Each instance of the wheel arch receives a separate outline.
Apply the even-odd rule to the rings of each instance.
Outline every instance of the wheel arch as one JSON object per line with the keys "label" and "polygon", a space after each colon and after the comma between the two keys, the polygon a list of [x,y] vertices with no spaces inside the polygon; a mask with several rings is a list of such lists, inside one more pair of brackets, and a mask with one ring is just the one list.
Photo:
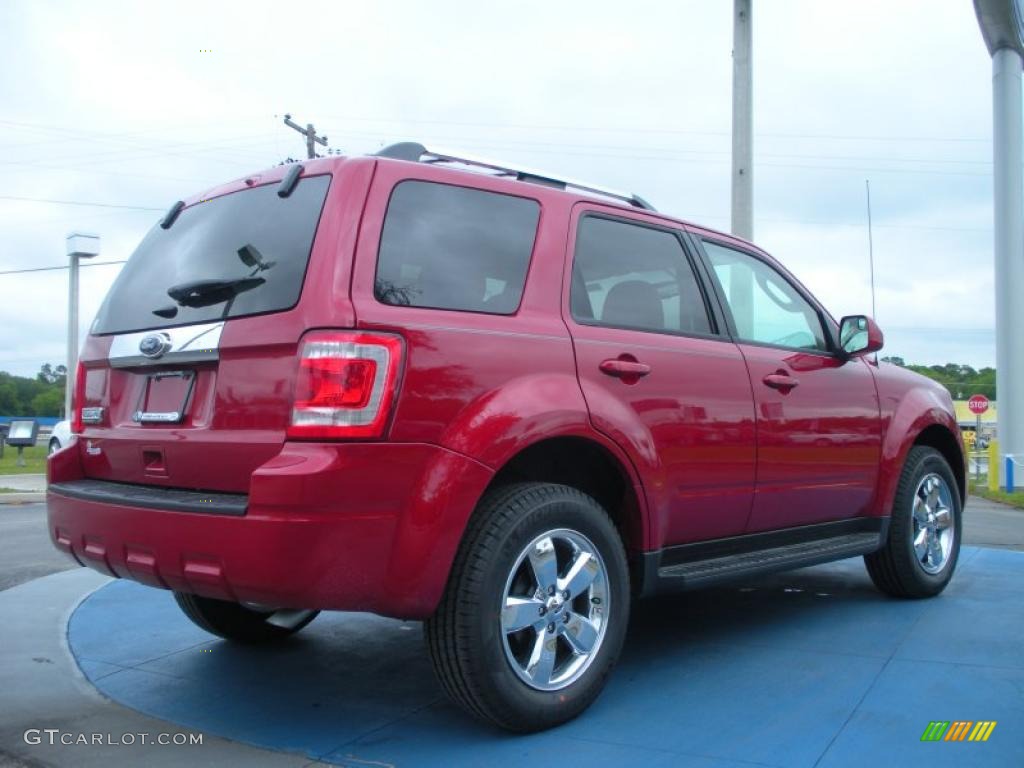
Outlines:
{"label": "wheel arch", "polygon": [[881,516],[890,516],[898,483],[910,451],[916,445],[929,446],[939,451],[949,464],[957,481],[961,504],[966,501],[966,473],[965,456],[956,420],[948,408],[944,407],[932,393],[919,391],[905,398],[891,418],[883,443],[880,471],[874,514]]}
{"label": "wheel arch", "polygon": [[948,463],[953,472],[958,485],[958,489],[962,506],[966,501],[966,469],[965,458],[959,442],[946,426],[937,423],[933,423],[922,430],[915,438],[912,445],[930,447],[938,451]]}
{"label": "wheel arch", "polygon": [[648,532],[644,494],[627,459],[602,442],[591,437],[576,435],[562,435],[539,440],[519,450],[500,467],[488,485],[485,494],[498,486],[524,481],[550,482],[571,486],[593,497],[606,510],[622,537],[627,552],[634,553],[646,548]]}

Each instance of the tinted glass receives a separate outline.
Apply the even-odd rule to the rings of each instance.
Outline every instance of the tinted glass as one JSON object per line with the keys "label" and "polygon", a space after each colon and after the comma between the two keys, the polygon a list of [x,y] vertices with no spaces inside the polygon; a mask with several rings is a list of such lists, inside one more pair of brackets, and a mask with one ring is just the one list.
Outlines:
{"label": "tinted glass", "polygon": [[317,176],[300,180],[289,198],[279,198],[275,183],[229,194],[186,208],[167,231],[157,224],[142,241],[114,283],[95,320],[92,331],[97,334],[119,333],[197,323],[289,309],[297,304],[330,176]]}
{"label": "tinted glass", "polygon": [[817,311],[784,277],[766,263],[747,254],[705,240],[704,247],[732,314],[739,338],[743,340],[793,348],[825,350],[827,346]]}
{"label": "tinted glass", "polygon": [[706,306],[692,268],[677,237],[668,232],[608,219],[589,216],[581,220],[577,237],[571,289],[571,305],[574,318],[582,323],[665,332],[708,334],[711,328]]}
{"label": "tinted glass", "polygon": [[407,181],[397,185],[390,198],[381,239],[375,286],[376,299],[386,304],[501,314],[513,314],[519,306],[536,233],[540,208],[536,201],[496,193],[429,182]]}

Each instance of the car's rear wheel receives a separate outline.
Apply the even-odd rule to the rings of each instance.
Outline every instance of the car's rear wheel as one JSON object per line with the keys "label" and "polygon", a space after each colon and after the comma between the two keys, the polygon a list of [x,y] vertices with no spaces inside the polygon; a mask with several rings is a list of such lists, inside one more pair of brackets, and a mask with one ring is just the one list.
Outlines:
{"label": "car's rear wheel", "polygon": [[180,608],[191,621],[204,630],[225,639],[246,644],[269,643],[282,640],[297,632],[310,623],[319,613],[314,610],[299,610],[277,609],[251,606],[175,591],[174,596]]}
{"label": "car's rear wheel", "polygon": [[425,623],[425,634],[435,670],[444,690],[457,703],[481,719],[512,731],[527,732],[548,728],[576,717],[598,696],[621,651],[629,613],[630,594],[626,558],[621,539],[606,512],[593,498],[565,485],[522,483],[499,489],[482,500],[457,555],[446,592],[434,616]]}
{"label": "car's rear wheel", "polygon": [[880,590],[894,596],[912,598],[930,597],[941,593],[952,577],[959,555],[962,520],[962,507],[955,477],[944,457],[937,450],[923,446],[915,446],[909,453],[897,488],[886,544],[882,549],[864,557],[869,575]]}

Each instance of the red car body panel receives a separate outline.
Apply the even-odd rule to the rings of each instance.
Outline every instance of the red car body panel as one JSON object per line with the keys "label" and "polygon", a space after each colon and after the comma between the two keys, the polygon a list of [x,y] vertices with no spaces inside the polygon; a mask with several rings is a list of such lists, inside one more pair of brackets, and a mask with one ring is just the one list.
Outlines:
{"label": "red car body panel", "polygon": [[[569,310],[569,281],[562,290],[561,308],[574,340],[578,374],[594,427],[623,447],[642,478],[648,501],[647,547],[652,550],[671,545],[742,534],[751,512],[756,475],[755,421],[750,386],[743,357],[736,345],[727,340],[645,333],[576,323]],[[666,226],[666,219],[587,202],[575,206],[565,269],[570,271],[577,223],[585,213],[609,213],[626,220]],[[600,362],[625,356],[651,366],[651,374],[630,384],[600,372]]]}
{"label": "red car body panel", "polygon": [[[576,323],[568,306],[576,222],[593,211],[707,237],[769,257],[743,241],[623,205],[607,204],[549,187],[422,164],[379,158],[329,158],[304,163],[304,177],[332,174],[299,301],[284,311],[227,320],[215,362],[197,364],[193,404],[182,424],[143,427],[130,419],[145,379],[132,369],[110,367],[111,336],[89,336],[81,353],[86,385],[80,406],[105,408],[104,423],[85,426],[80,436],[50,459],[50,484],[92,480],[166,489],[187,488],[248,496],[246,513],[236,516],[88,501],[57,492],[49,494],[49,528],[56,546],[84,565],[142,583],[224,599],[290,607],[365,610],[407,618],[429,617],[440,599],[469,518],[496,475],[525,450],[559,437],[590,441],[611,459],[633,497],[627,541],[634,555],[688,543],[845,518],[888,515],[905,454],[927,430],[942,429],[964,455],[948,394],[931,382],[891,366],[734,342],[728,338],[642,333]],[[392,189],[409,178],[463,186],[533,199],[541,205],[537,234],[521,303],[513,316],[386,305],[373,297],[378,249]],[[287,440],[302,336],[313,329],[354,329],[401,334],[404,351],[387,429],[382,438],[339,442]],[[187,201],[191,205],[282,179],[288,168],[277,168],[217,187]],[[600,364],[609,359],[635,359],[651,366],[651,374],[633,383],[604,374]],[[758,383],[781,369],[801,384],[786,394]]]}
{"label": "red car body panel", "polygon": [[959,463],[950,461],[953,470],[960,480],[961,501],[965,500],[965,468],[966,454],[951,397],[947,390],[930,380],[892,364],[882,363],[875,371],[881,408],[883,439],[878,481],[872,505],[872,513],[879,516],[887,515],[892,506],[903,464],[909,451],[927,430],[938,428],[954,439],[961,458]]}
{"label": "red car body panel", "polygon": [[[861,359],[842,362],[832,356],[740,344],[753,385],[757,415],[758,474],[756,499],[747,529],[750,533],[797,525],[806,525],[868,514],[877,481],[881,441],[879,407],[874,378],[867,363]],[[779,390],[764,385],[763,378],[780,372],[798,383],[792,390]]]}

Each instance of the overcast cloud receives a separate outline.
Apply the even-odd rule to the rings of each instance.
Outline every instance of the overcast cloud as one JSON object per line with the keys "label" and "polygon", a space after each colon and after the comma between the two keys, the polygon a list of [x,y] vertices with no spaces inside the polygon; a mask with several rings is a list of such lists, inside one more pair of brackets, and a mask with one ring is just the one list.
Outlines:
{"label": "overcast cloud", "polygon": [[[332,147],[359,154],[403,138],[432,142],[640,193],[662,211],[717,228],[728,229],[732,1],[600,2],[261,3],[84,3],[7,0],[0,7],[0,233],[0,270],[61,264],[66,233],[77,228],[102,235],[103,261],[125,259],[162,211],[178,198],[304,153],[302,138],[280,123],[285,111],[328,135]],[[991,66],[969,1],[754,0],[755,135],[755,240],[788,265],[837,316],[871,311],[863,181],[872,180],[878,319],[887,335],[887,352],[920,363],[994,364],[991,171]],[[65,356],[66,272],[0,275],[0,369],[27,375]],[[83,333],[119,266],[83,269],[82,322]],[[136,206],[152,211],[32,202],[11,197]]]}

